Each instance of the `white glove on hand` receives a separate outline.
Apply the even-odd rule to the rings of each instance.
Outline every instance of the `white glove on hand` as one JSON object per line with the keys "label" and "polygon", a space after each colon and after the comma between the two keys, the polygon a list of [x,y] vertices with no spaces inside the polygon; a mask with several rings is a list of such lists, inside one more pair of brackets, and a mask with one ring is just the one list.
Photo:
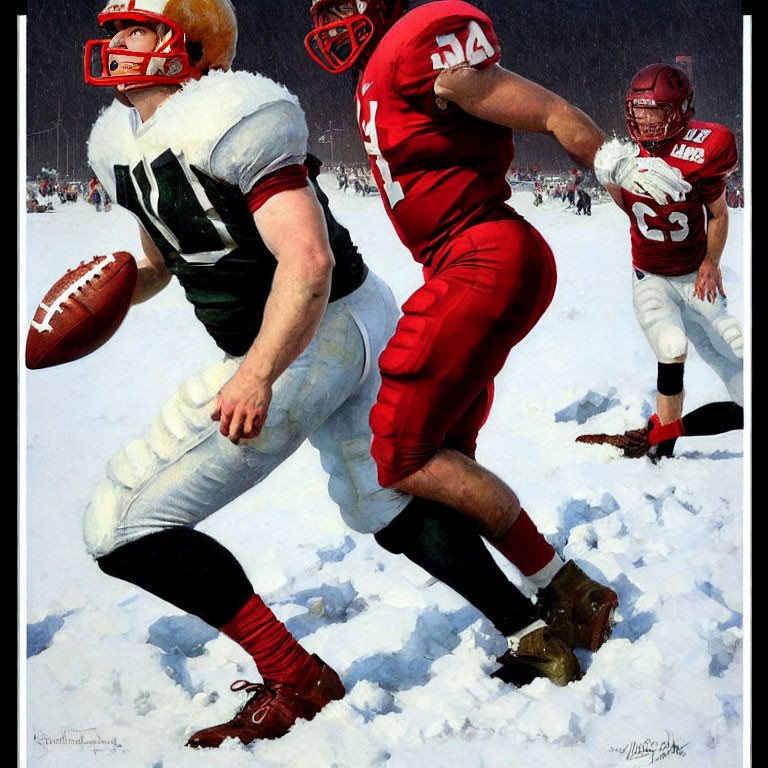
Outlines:
{"label": "white glove on hand", "polygon": [[637,145],[615,139],[602,145],[595,155],[594,164],[595,176],[601,185],[611,184],[618,185],[632,193],[651,197],[660,205],[683,200],[692,187],[683,177],[680,170],[667,164],[662,158],[648,157],[638,157],[639,149]]}

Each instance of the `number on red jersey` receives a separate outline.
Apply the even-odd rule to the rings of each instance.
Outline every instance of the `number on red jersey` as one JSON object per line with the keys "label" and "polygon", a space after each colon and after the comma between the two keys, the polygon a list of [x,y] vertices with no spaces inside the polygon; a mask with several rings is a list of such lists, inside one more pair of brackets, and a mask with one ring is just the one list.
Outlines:
{"label": "number on red jersey", "polygon": [[[382,177],[385,192],[391,208],[392,208],[405,197],[401,184],[393,180],[391,170],[387,161],[383,158],[379,144],[375,120],[378,107],[378,101],[369,101],[369,118],[366,122],[358,113],[358,118],[366,152],[369,156],[375,158],[376,165]],[[358,112],[360,109],[360,102],[358,102]]]}
{"label": "number on red jersey", "polygon": [[442,50],[431,55],[433,70],[450,68],[465,63],[474,66],[485,61],[494,55],[495,51],[479,24],[475,20],[471,20],[466,29],[467,37],[464,45],[454,32],[448,34],[436,36],[436,42]]}
{"label": "number on red jersey", "polygon": [[[647,204],[640,202],[635,202],[631,209],[635,217],[640,232],[646,239],[658,242],[668,240],[672,242],[682,242],[689,235],[688,218],[684,213],[677,211],[671,212],[667,219],[670,226],[663,229],[650,227],[645,217],[661,219],[659,214]],[[679,229],[672,229],[673,225],[677,225]]]}

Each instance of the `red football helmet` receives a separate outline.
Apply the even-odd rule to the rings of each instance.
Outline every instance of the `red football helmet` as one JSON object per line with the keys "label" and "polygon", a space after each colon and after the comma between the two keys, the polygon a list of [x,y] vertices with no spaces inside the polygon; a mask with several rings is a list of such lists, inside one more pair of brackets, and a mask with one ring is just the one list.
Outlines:
{"label": "red football helmet", "polygon": [[229,0],[111,0],[98,16],[98,22],[112,39],[117,31],[115,23],[153,25],[157,35],[157,44],[153,51],[141,52],[110,46],[111,39],[90,40],[85,43],[85,79],[90,85],[113,86],[121,84],[134,88],[158,84],[178,84],[200,76],[209,69],[229,69],[234,56],[237,38],[237,25],[234,10]]}
{"label": "red football helmet", "polygon": [[333,73],[345,71],[356,63],[363,63],[383,35],[400,17],[406,9],[408,0],[355,0],[351,3],[338,0],[313,0],[310,12],[312,17],[314,28],[305,38],[305,45],[311,57],[325,69]]}
{"label": "red football helmet", "polygon": [[[643,68],[633,77],[625,102],[625,111],[629,133],[634,140],[642,144],[665,142],[681,133],[694,113],[693,102],[693,89],[685,72],[673,65],[658,63]],[[658,109],[663,111],[658,120],[653,122],[646,122],[638,119],[637,109]]]}

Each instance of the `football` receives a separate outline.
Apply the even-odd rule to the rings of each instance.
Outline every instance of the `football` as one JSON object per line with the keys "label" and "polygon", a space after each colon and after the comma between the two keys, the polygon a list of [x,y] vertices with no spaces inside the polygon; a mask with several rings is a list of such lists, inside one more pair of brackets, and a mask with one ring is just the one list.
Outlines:
{"label": "football", "polygon": [[106,255],[100,255],[69,270],[51,287],[38,306],[31,321],[26,344],[26,366],[31,369],[39,369],[58,365],[82,358],[104,344],[115,332],[127,314],[138,277],[137,263],[130,253],[122,251]]}

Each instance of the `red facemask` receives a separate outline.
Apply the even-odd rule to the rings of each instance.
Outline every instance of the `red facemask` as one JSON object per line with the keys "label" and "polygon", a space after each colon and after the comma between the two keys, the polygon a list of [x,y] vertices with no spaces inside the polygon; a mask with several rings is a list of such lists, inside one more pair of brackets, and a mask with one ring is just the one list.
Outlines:
{"label": "red facemask", "polygon": [[[373,50],[377,42],[403,13],[403,3],[398,0],[389,3],[385,0],[371,0],[361,3],[341,3],[337,0],[318,0],[312,7],[310,12],[313,20],[314,28],[305,38],[305,45],[311,57],[326,70],[333,73],[343,72],[356,64],[363,63]],[[345,16],[338,8],[343,5],[352,5],[357,12]]]}
{"label": "red facemask", "polygon": [[99,24],[104,26],[116,21],[163,24],[171,31],[164,40],[159,41],[158,50],[147,52],[132,51],[125,48],[110,48],[110,40],[87,40],[85,48],[85,79],[88,84],[102,86],[131,85],[137,87],[159,84],[174,84],[183,83],[195,74],[186,51],[183,32],[173,21],[162,16],[145,12],[137,13],[101,13],[98,18]]}

